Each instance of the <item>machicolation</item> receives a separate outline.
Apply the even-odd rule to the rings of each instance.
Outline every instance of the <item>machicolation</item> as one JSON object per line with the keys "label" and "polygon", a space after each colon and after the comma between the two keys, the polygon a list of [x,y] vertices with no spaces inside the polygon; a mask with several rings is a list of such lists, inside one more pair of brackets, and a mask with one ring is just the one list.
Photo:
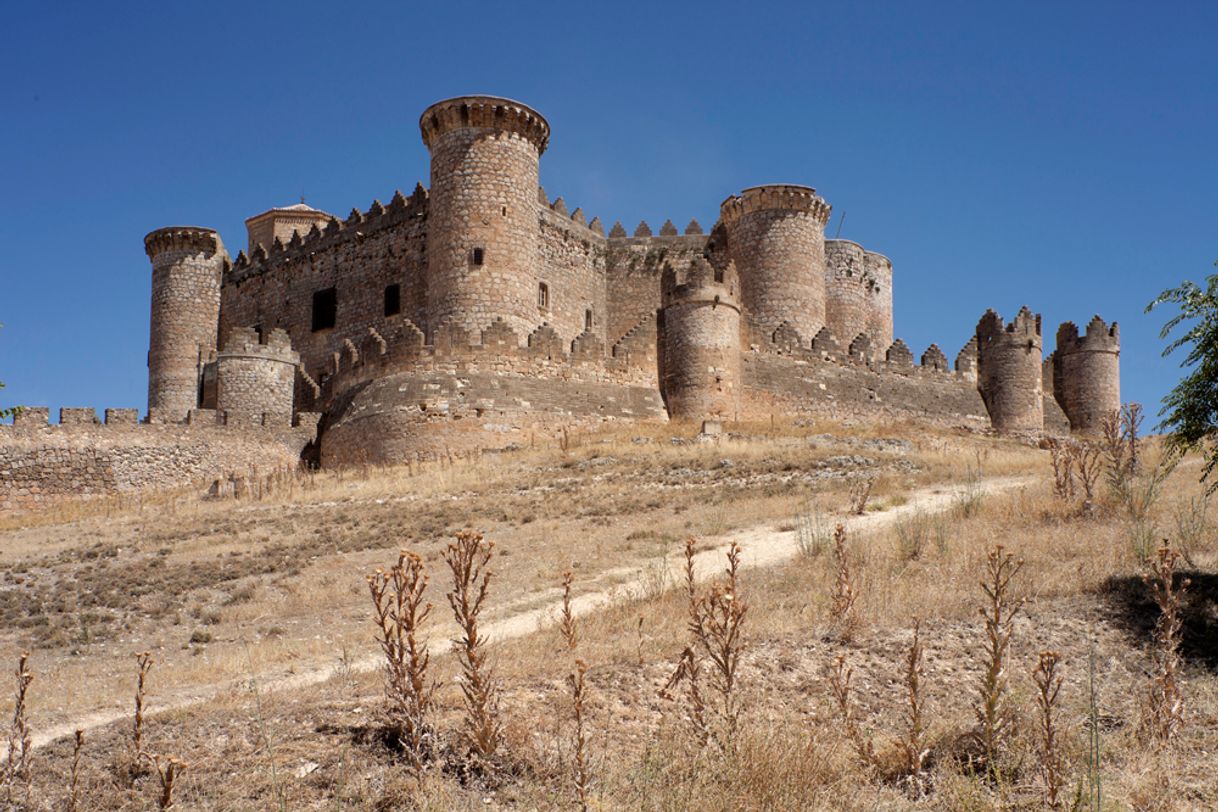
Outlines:
{"label": "machicolation", "polygon": [[916,352],[893,334],[894,272],[889,258],[849,240],[824,238],[832,206],[809,185],[777,184],[752,187],[726,197],[711,228],[669,217],[656,231],[642,221],[630,232],[617,220],[610,229],[560,196],[551,200],[539,184],[539,163],[551,140],[550,124],[535,109],[509,99],[472,95],[437,102],[420,116],[421,139],[431,155],[430,183],[339,217],[302,203],[268,209],[247,219],[246,247],[232,260],[214,229],[163,227],[144,238],[152,269],[147,414],[141,423],[135,410],[107,410],[104,424],[89,410],[62,409],[59,425],[48,425],[48,410],[31,409],[0,431],[0,508],[21,509],[54,495],[105,493],[219,477],[231,471],[298,464],[302,455],[322,465],[403,461],[414,457],[512,446],[609,421],[733,421],[784,413],[854,420],[902,416],[1014,432],[1096,431],[1103,414],[1119,405],[1119,329],[1095,316],[1081,336],[1072,323],[1061,325],[1052,357],[1044,359],[1040,317],[1024,307],[1009,325],[990,310],[953,361],[937,344]]}

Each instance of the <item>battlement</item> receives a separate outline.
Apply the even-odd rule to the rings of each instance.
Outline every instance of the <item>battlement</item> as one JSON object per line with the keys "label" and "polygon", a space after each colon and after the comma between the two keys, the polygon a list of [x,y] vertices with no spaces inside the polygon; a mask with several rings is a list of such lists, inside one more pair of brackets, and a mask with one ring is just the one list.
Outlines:
{"label": "battlement", "polygon": [[1120,347],[1119,325],[1114,321],[1110,327],[1098,314],[1088,323],[1085,333],[1080,336],[1077,326],[1072,322],[1065,322],[1060,325],[1056,335],[1056,352],[1058,356],[1079,352],[1098,352],[1119,353]]}
{"label": "battlement", "polygon": [[224,252],[224,247],[217,231],[208,228],[189,226],[172,226],[154,230],[145,236],[144,243],[147,255],[151,258],[170,252],[181,252],[194,254],[201,253],[209,256]]}
{"label": "battlement", "polygon": [[[197,408],[191,410],[183,420],[166,420],[154,413],[141,422],[137,408],[107,408],[103,410],[104,419],[99,419],[94,407],[61,407],[57,423],[50,423],[50,409],[44,406],[23,408],[10,425],[0,425],[0,436],[16,437],[42,432],[62,434],[84,431],[93,436],[104,437],[107,430],[134,430],[154,436],[161,427],[175,427],[194,430],[238,430],[267,434],[262,425],[237,418],[221,410]],[[320,414],[303,412],[296,415],[290,426],[285,425],[279,428],[281,432],[302,430],[312,438],[320,419]]]}
{"label": "battlement", "polygon": [[559,196],[551,203],[547,201],[544,189],[539,187],[538,197],[539,207],[543,221],[559,226],[568,227],[573,234],[577,233],[585,239],[593,239],[599,242],[605,239],[604,229],[600,217],[593,217],[590,222],[581,208],[577,207],[573,212],[569,211],[564,198]]}
{"label": "battlement", "polygon": [[1003,318],[992,309],[988,309],[978,323],[976,336],[981,344],[996,342],[1002,340],[1020,343],[1026,340],[1034,340],[1037,346],[1040,346],[1042,331],[1040,314],[1033,314],[1027,306],[1023,306],[1009,325],[1004,323]]}
{"label": "battlement", "polygon": [[275,237],[270,247],[258,243],[248,255],[243,251],[239,252],[227,274],[226,282],[239,282],[278,266],[304,258],[342,243],[361,240],[380,230],[426,216],[429,196],[428,190],[419,183],[408,198],[396,189],[388,205],[375,199],[365,213],[354,208],[344,221],[331,215],[323,228],[314,222],[307,232],[294,231],[286,245],[279,237]]}
{"label": "battlement", "polygon": [[299,359],[298,354],[293,351],[288,333],[284,329],[276,328],[261,335],[253,328],[240,327],[231,329],[219,355],[251,355],[295,364]]}
{"label": "battlement", "polygon": [[687,267],[679,271],[671,265],[666,265],[661,278],[661,299],[663,308],[678,304],[694,302],[712,302],[740,310],[737,295],[738,280],[735,265],[730,260],[723,269],[715,269],[704,257],[696,257],[690,261]]}
{"label": "battlement", "polygon": [[814,188],[806,186],[790,184],[775,184],[752,187],[743,190],[740,195],[730,196],[721,203],[720,210],[721,220],[730,227],[743,216],[757,211],[784,210],[809,213],[823,226],[828,220],[831,213],[831,206],[822,198],[817,195]]}
{"label": "battlement", "polygon": [[549,122],[539,113],[525,104],[504,98],[491,96],[460,96],[437,102],[426,109],[420,117],[420,127],[423,140],[429,151],[437,139],[446,133],[459,128],[484,128],[513,133],[530,141],[536,148],[539,155],[545,152],[550,134]]}

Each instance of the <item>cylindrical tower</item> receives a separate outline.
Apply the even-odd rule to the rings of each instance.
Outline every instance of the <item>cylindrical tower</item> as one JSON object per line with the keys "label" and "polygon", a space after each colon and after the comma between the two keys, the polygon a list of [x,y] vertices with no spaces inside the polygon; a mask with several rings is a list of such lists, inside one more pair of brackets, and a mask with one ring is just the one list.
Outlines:
{"label": "cylindrical tower", "polygon": [[1041,318],[1023,306],[1012,322],[1004,327],[1003,318],[989,309],[979,321],[976,332],[978,355],[978,387],[988,411],[993,428],[1001,432],[1042,431],[1044,426],[1042,392],[1042,349]]}
{"label": "cylindrical tower", "polygon": [[741,374],[740,311],[735,266],[730,262],[721,270],[715,270],[704,258],[695,258],[683,274],[666,267],[662,280],[662,388],[670,417],[677,419],[735,419],[738,410]]}
{"label": "cylindrical tower", "polygon": [[539,158],[548,143],[549,125],[538,112],[519,102],[488,96],[466,96],[441,101],[426,109],[420,120],[423,141],[431,153],[431,183],[428,213],[426,299],[429,335],[442,326],[455,325],[476,336],[499,316],[522,337],[548,318],[548,311],[565,292],[551,289],[540,275],[538,194]]}
{"label": "cylindrical tower", "polygon": [[832,208],[809,187],[796,185],[767,185],[746,189],[738,196],[731,196],[721,204],[721,221],[726,228],[729,253],[739,273],[741,305],[754,341],[768,342],[779,325],[786,322],[796,329],[805,343],[809,342],[825,324],[826,306],[824,228]]}
{"label": "cylindrical tower", "polygon": [[1062,323],[1057,332],[1052,374],[1054,396],[1069,421],[1072,432],[1087,434],[1101,433],[1103,418],[1121,407],[1119,365],[1120,342],[1119,327],[1115,322],[1110,326],[1096,314],[1087,326],[1085,334],[1080,336],[1077,327],[1071,322]]}
{"label": "cylindrical tower", "polygon": [[867,277],[867,286],[869,301],[867,316],[867,332],[872,337],[873,347],[879,347],[878,352],[883,353],[894,342],[893,311],[893,271],[891,261],[882,254],[866,251],[864,257],[864,264]]}
{"label": "cylindrical tower", "polygon": [[228,335],[225,345],[216,357],[216,408],[225,413],[228,423],[262,425],[278,428],[287,428],[292,425],[295,382],[299,355],[291,349],[290,339],[285,330],[275,328],[263,340],[253,328],[234,328]]}
{"label": "cylindrical tower", "polygon": [[153,231],[145,237],[145,248],[152,264],[151,308],[148,362],[148,409],[150,418],[176,421],[185,419],[188,412],[199,404],[202,365],[216,348],[222,274],[230,261],[216,230],[195,227],[169,227]]}
{"label": "cylindrical tower", "polygon": [[[836,338],[848,346],[860,333],[869,332],[869,318],[871,307],[871,293],[865,265],[865,252],[861,245],[848,240],[825,240],[826,278],[826,324]],[[878,346],[881,353],[891,344],[891,340],[881,346],[875,336],[871,336],[873,348]]]}

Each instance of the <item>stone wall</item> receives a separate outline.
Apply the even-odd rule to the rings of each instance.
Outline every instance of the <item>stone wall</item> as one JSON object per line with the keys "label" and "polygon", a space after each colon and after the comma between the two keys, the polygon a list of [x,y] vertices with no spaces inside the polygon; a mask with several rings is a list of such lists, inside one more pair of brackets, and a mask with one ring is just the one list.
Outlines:
{"label": "stone wall", "polygon": [[864,255],[864,261],[866,272],[869,278],[868,290],[870,299],[867,311],[868,333],[876,347],[889,347],[894,339],[893,287],[893,270],[891,261],[883,255],[867,250]]}
{"label": "stone wall", "polygon": [[[225,277],[221,300],[219,336],[222,347],[233,329],[259,327],[265,332],[278,327],[286,331],[306,373],[315,379],[332,364],[333,354],[343,352],[348,341],[362,341],[371,325],[380,329],[402,316],[427,329],[425,292],[427,193],[420,185],[408,199],[397,192],[386,207],[376,200],[366,212],[353,211],[345,221],[332,220],[324,229],[314,229],[302,238],[294,237],[287,245],[275,244],[269,252],[256,251],[251,257],[239,254],[230,272]],[[334,287],[337,307],[334,327],[313,331],[312,317],[314,293]],[[391,285],[399,285],[401,313],[385,315],[385,289]]]}
{"label": "stone wall", "polygon": [[63,410],[60,424],[47,425],[47,409],[29,409],[11,426],[0,426],[0,513],[33,509],[59,498],[83,498],[201,484],[217,479],[298,466],[303,448],[316,437],[317,415],[302,415],[301,425],[279,431],[223,425],[215,411],[193,410],[189,424],[136,424],[136,410],[107,410],[106,424],[98,423],[91,409]]}
{"label": "stone wall", "polygon": [[861,333],[868,333],[872,341],[872,348],[881,347],[886,349],[891,343],[891,338],[885,343],[879,335],[872,334],[870,319],[872,293],[868,284],[869,278],[864,249],[855,242],[840,240],[825,240],[826,274],[826,324],[835,337],[848,343]]}
{"label": "stone wall", "polygon": [[684,268],[693,260],[702,256],[707,246],[707,238],[695,222],[690,224],[694,230],[682,235],[653,235],[647,223],[640,223],[634,237],[628,237],[620,223],[614,226],[607,242],[606,275],[608,320],[607,335],[610,347],[642,322],[653,322],[661,304],[661,278],[665,266]]}
{"label": "stone wall", "polygon": [[592,327],[588,331],[604,345],[608,342],[608,318],[605,264],[606,260],[605,237],[582,221],[582,213],[577,210],[575,220],[568,213],[560,197],[553,205],[539,208],[540,262],[539,282],[547,285],[547,307],[539,309],[537,323],[546,322],[568,343],[585,332],[590,310]]}

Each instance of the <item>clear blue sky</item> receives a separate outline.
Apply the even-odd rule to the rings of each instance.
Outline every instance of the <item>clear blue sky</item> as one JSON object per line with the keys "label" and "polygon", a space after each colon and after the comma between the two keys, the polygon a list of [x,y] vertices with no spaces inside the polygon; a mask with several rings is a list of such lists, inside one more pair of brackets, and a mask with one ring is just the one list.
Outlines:
{"label": "clear blue sky", "polygon": [[835,206],[829,231],[854,240],[893,259],[897,333],[918,353],[935,341],[953,358],[987,306],[1010,318],[1022,303],[1044,314],[1047,349],[1059,322],[1101,316],[1121,322],[1124,396],[1153,410],[1180,374],[1175,361],[1159,358],[1162,314],[1142,315],[1143,307],[1161,288],[1209,274],[1218,255],[1218,3],[639,3],[290,2],[11,3],[0,28],[0,244],[0,379],[8,384],[0,403],[145,407],[150,267],[141,247],[144,233],[167,224],[217,227],[233,253],[244,245],[244,217],[300,198],[340,216],[428,178],[428,161],[416,120],[428,103],[457,94],[490,93],[524,100],[547,116],[554,132],[540,172],[547,191],[610,223],[714,222],[720,200],[743,187],[772,181],[812,184]]}

